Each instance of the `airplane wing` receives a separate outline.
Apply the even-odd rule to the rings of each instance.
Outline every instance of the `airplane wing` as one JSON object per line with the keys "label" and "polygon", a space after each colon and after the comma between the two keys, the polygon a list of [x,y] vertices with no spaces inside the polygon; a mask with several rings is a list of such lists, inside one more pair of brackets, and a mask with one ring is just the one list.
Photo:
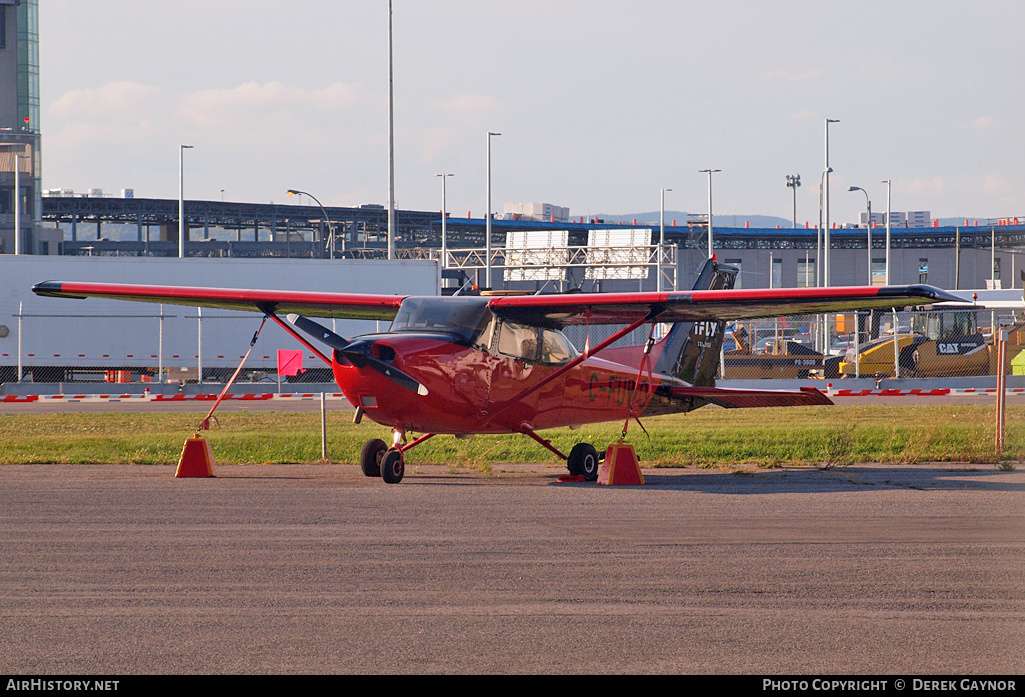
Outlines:
{"label": "airplane wing", "polygon": [[733,320],[871,309],[887,309],[930,304],[943,301],[960,302],[966,301],[936,287],[925,285],[758,289],[591,294],[580,293],[553,295],[495,297],[490,302],[491,309],[500,316],[528,323],[560,326],[592,324],[628,324],[648,316],[655,321],[664,322]]}
{"label": "airplane wing", "polygon": [[[961,298],[929,285],[906,286],[807,288],[621,293],[508,296],[491,298],[489,306],[497,315],[530,323],[559,326],[593,324],[628,324],[646,317],[662,322],[732,320],[866,309],[886,309],[928,304],[941,301],[966,302]],[[287,314],[294,313],[306,316],[379,320],[392,320],[405,296],[274,290],[255,290],[78,282],[45,281],[34,286],[32,291],[41,296],[72,298],[90,297]]]}
{"label": "airplane wing", "polygon": [[282,316],[291,313],[310,316],[353,319],[392,320],[405,296],[273,290],[251,290],[216,288],[163,286],[77,282],[45,281],[33,286],[33,292],[41,296],[68,298],[80,298],[92,297],[169,304],[210,307],[229,310],[272,312]]}

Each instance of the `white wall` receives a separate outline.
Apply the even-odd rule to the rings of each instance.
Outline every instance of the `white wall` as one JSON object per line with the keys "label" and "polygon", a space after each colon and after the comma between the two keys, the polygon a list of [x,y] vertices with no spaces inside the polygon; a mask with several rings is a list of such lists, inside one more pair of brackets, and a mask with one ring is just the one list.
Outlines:
{"label": "white wall", "polygon": [[[22,357],[24,366],[43,365],[157,367],[160,305],[98,299],[75,300],[35,296],[30,287],[43,280],[71,281],[414,295],[438,294],[438,265],[429,261],[272,260],[260,259],[169,259],[97,257],[52,257],[0,255],[0,326],[7,326],[7,336],[0,338],[0,365],[17,365],[19,303],[22,307]],[[202,312],[203,367],[236,367],[260,322],[261,314],[208,309]],[[198,324],[196,308],[164,305],[164,366],[196,366]],[[277,349],[293,349],[302,347],[277,326],[268,322],[246,367],[274,367]],[[346,337],[377,330],[376,322],[337,320],[336,331]],[[322,363],[307,351],[307,365],[321,367]],[[330,326],[332,320],[319,320]]]}

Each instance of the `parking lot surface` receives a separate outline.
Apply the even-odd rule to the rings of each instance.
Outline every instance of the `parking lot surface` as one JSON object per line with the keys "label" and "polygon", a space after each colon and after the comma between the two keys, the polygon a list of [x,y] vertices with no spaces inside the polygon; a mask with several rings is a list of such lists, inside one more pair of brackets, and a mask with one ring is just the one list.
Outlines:
{"label": "parking lot surface", "polygon": [[539,465],[496,467],[492,473],[412,465],[399,486],[363,477],[353,465],[220,466],[214,479],[174,479],[171,466],[0,466],[0,672],[17,674],[274,673],[434,673],[1019,674],[1024,671],[1025,597],[1020,591],[1025,545],[1025,472],[951,466],[866,466],[827,471],[808,469],[726,471],[646,469],[644,487],[558,483],[564,469]]}

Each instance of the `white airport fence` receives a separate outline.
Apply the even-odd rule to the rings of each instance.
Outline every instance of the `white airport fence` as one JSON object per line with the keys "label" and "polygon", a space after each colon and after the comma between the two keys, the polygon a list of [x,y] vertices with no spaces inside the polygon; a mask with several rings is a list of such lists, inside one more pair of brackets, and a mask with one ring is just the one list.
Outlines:
{"label": "white airport fence", "polygon": [[[14,314],[5,337],[0,337],[0,383],[70,383],[102,389],[109,384],[143,386],[171,383],[222,383],[235,373],[263,319],[261,314],[165,306],[154,313],[112,314]],[[277,390],[279,379],[283,383],[332,383],[331,368],[270,320],[264,326],[238,380],[249,383],[266,383],[269,392]],[[345,337],[385,329],[388,323],[327,319],[320,322]],[[301,351],[302,371],[295,375],[278,375],[278,351]]]}
{"label": "white airport fence", "polygon": [[[832,381],[854,378],[893,379],[991,377],[1001,373],[993,328],[1007,330],[1003,375],[1025,375],[1025,324],[1009,312],[960,308],[956,310],[916,312],[874,312],[774,318],[727,324],[719,378],[728,380],[821,378]],[[128,391],[158,384],[223,384],[238,367],[262,318],[259,314],[168,306],[153,311],[130,314],[15,314],[5,326],[7,335],[0,337],[0,384],[23,382],[72,384],[79,393],[87,387],[107,392],[113,383]],[[333,383],[330,368],[277,325],[267,321],[238,381],[260,386],[250,391],[282,392],[280,385],[299,383]],[[596,345],[621,327],[594,325],[567,328],[566,333],[579,350]],[[387,322],[320,319],[324,325],[346,337],[387,329]],[[301,351],[303,371],[297,375],[278,375],[278,351]],[[642,326],[614,346],[644,345],[651,329]],[[669,325],[656,325],[655,338],[662,338]]]}

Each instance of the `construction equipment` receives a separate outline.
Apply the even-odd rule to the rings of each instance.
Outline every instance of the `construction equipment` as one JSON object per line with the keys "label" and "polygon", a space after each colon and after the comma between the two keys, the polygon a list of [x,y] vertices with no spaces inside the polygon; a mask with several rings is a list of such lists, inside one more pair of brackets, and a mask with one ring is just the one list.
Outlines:
{"label": "construction equipment", "polygon": [[780,328],[779,336],[753,344],[746,329],[739,326],[727,331],[727,337],[732,336],[737,348],[723,353],[723,376],[728,379],[757,379],[766,378],[789,379],[806,379],[810,374],[821,370],[823,355],[807,345],[791,338],[797,334]]}
{"label": "construction equipment", "polygon": [[[995,374],[996,360],[991,339],[978,327],[976,310],[958,309],[935,309],[925,312],[913,313],[911,320],[910,331],[894,334],[892,323],[878,332],[875,338],[847,352],[840,364],[840,373],[844,378],[859,375],[865,377],[944,377]],[[1017,349],[1010,347],[1008,353],[1013,356],[1022,346],[1018,344]],[[1025,334],[1017,331],[1016,337]]]}

